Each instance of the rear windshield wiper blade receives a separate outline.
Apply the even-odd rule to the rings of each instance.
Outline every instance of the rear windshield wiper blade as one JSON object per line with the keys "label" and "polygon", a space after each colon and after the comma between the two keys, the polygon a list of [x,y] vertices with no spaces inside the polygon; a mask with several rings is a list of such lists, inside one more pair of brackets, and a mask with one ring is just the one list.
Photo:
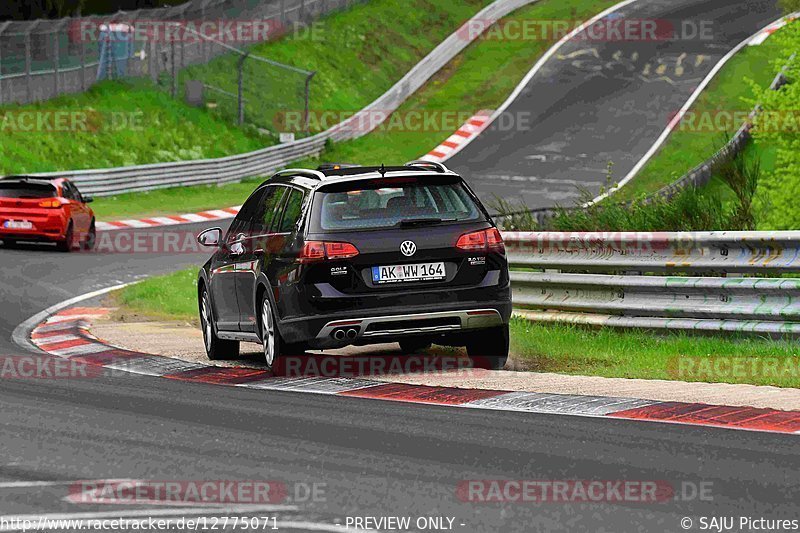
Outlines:
{"label": "rear windshield wiper blade", "polygon": [[457,219],[452,219],[433,218],[429,217],[427,218],[405,219],[402,220],[397,224],[401,227],[410,227],[428,225],[436,225],[445,222],[451,222]]}

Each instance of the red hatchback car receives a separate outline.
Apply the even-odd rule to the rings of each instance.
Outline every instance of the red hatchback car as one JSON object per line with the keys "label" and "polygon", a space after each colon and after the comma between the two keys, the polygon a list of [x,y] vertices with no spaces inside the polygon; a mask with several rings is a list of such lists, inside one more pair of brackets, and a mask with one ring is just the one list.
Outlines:
{"label": "red hatchback car", "polygon": [[59,250],[67,252],[78,246],[84,249],[93,249],[96,237],[94,212],[87,206],[93,198],[82,196],[76,187],[68,179],[46,179],[22,176],[13,176],[0,179],[0,238],[5,246],[13,246],[18,241],[54,242]]}

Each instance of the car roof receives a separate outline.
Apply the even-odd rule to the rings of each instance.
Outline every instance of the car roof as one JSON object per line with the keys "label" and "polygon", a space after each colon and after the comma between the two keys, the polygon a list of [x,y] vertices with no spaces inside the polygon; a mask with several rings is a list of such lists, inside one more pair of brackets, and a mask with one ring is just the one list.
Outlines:
{"label": "car roof", "polygon": [[293,184],[309,189],[313,189],[333,183],[385,177],[422,176],[426,175],[435,176],[459,176],[442,164],[425,161],[413,161],[401,166],[364,166],[323,164],[317,170],[305,169],[288,169],[280,171],[261,184]]}
{"label": "car roof", "polygon": [[50,185],[57,186],[64,181],[64,178],[49,178],[31,175],[11,175],[0,178],[0,181],[6,182],[23,183],[30,183],[40,185]]}

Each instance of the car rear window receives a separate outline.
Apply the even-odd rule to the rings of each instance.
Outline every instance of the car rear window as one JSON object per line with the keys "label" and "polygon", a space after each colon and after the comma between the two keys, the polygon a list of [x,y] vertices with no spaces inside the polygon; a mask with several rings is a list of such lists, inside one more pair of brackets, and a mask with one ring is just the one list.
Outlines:
{"label": "car rear window", "polygon": [[315,195],[312,223],[317,231],[326,231],[387,228],[397,226],[404,222],[424,221],[428,219],[440,220],[444,223],[471,221],[482,219],[484,215],[468,192],[459,178],[451,176],[438,177],[416,177],[388,178],[338,183],[320,188]]}
{"label": "car rear window", "polygon": [[52,185],[42,184],[18,183],[4,183],[0,182],[0,197],[22,199],[29,198],[33,199],[38,198],[48,198],[56,196],[56,189]]}

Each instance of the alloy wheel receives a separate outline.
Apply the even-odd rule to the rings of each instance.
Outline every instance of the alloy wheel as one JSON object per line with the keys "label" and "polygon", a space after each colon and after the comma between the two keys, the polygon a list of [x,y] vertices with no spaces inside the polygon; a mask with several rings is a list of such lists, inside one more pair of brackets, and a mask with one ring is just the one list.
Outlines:
{"label": "alloy wheel", "polygon": [[271,367],[274,361],[275,351],[275,333],[271,307],[269,302],[265,297],[262,307],[262,313],[263,341],[265,361],[268,366]]}

